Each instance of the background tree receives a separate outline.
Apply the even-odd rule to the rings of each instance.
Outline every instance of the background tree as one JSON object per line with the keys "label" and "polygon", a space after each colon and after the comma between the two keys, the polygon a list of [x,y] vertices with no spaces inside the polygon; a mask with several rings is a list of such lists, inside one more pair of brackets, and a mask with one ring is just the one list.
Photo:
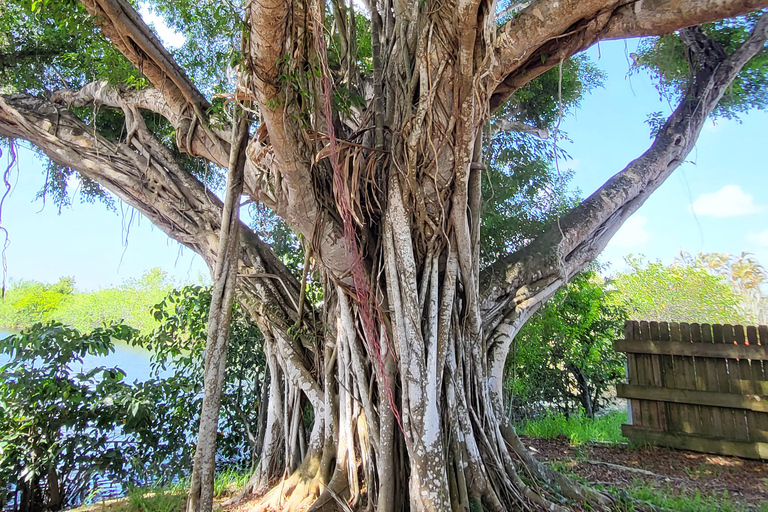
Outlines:
{"label": "background tree", "polygon": [[[173,56],[125,0],[95,0],[76,5],[42,2],[14,2],[2,17],[4,94],[0,99],[0,135],[33,142],[63,170],[74,169],[142,212],[152,222],[214,266],[223,205],[209,190],[213,166],[228,167],[231,125],[224,108],[226,101],[253,102],[258,120],[247,147],[244,193],[281,218],[298,236],[323,292],[322,303],[309,303],[303,293],[306,287],[253,232],[241,225],[239,299],[263,332],[270,384],[263,453],[251,486],[259,490],[280,479],[259,505],[320,510],[345,500],[350,507],[374,506],[379,510],[509,510],[531,505],[559,511],[563,497],[607,510],[611,500],[537,464],[503,419],[503,372],[510,344],[527,319],[598,254],[621,225],[688,155],[703,125],[736,78],[753,85],[762,79],[741,71],[756,56],[765,56],[768,15],[749,13],[768,4],[759,0],[629,3],[612,0],[537,0],[498,19],[495,1],[370,1],[369,16],[359,17],[354,3],[268,0],[241,5],[158,1],[154,4],[188,40]],[[539,117],[538,105],[560,104],[570,57],[600,40],[668,34],[677,30],[690,72],[679,85],[679,104],[657,133],[650,149],[556,222],[497,250],[498,259],[481,266],[480,246],[483,203],[483,132],[493,113],[503,114],[512,131],[556,130],[553,115]],[[526,96],[534,81],[553,68],[557,73],[557,94],[542,102]],[[726,46],[710,35],[738,27]],[[530,486],[519,476],[521,470],[548,485]],[[712,28],[697,26],[740,15],[748,15]],[[245,31],[249,47],[233,53]]]}
{"label": "background tree", "polygon": [[647,262],[640,258],[630,257],[626,259],[633,271],[615,277],[611,283],[617,289],[616,300],[627,309],[631,318],[652,321],[663,321],[737,324],[749,320],[739,308],[740,298],[722,276],[717,275],[700,265],[689,265],[684,260],[665,267],[661,262]]}
{"label": "background tree", "polygon": [[517,419],[540,412],[545,408],[569,415],[583,410],[590,419],[607,404],[609,389],[625,376],[625,358],[613,349],[613,341],[621,336],[627,313],[623,306],[614,304],[609,297],[613,292],[607,292],[602,279],[593,270],[578,275],[569,284],[562,288],[529,320],[516,337],[507,362],[505,387],[507,415]]}
{"label": "background tree", "polygon": [[738,257],[725,253],[699,253],[695,257],[686,252],[682,252],[677,260],[681,264],[705,269],[724,277],[733,290],[739,300],[738,309],[740,314],[749,322],[760,324],[768,323],[768,294],[766,294],[766,286],[768,282],[768,273],[752,254],[742,252]]}

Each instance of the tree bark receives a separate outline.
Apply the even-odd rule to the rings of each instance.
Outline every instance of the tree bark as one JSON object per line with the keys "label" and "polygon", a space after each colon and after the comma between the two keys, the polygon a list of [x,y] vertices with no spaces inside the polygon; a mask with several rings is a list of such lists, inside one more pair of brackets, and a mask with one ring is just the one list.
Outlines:
{"label": "tree bark", "polygon": [[215,270],[213,274],[214,282],[209,313],[204,374],[204,394],[187,506],[187,512],[212,512],[213,500],[218,424],[222,392],[224,388],[232,306],[237,285],[240,199],[242,194],[246,143],[247,145],[250,124],[248,115],[235,105],[233,109],[233,124],[229,170]]}

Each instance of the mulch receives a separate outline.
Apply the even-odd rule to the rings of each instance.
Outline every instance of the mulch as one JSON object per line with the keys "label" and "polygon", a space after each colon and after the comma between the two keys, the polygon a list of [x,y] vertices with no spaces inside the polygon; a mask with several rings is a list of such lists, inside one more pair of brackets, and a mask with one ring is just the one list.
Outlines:
{"label": "mulch", "polygon": [[559,461],[560,465],[590,482],[623,488],[640,483],[666,488],[671,492],[682,492],[721,496],[726,493],[733,502],[755,509],[768,501],[768,462],[765,462],[658,447],[643,446],[590,444],[571,446],[567,438],[545,439],[521,436],[525,445],[542,461]]}

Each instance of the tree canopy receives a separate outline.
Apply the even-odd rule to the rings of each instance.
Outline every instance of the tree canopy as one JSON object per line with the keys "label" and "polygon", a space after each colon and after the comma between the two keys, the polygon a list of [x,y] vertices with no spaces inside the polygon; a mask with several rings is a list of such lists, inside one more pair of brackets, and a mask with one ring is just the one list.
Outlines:
{"label": "tree canopy", "polygon": [[[261,329],[270,379],[263,451],[248,490],[265,491],[258,506],[321,510],[344,506],[381,510],[513,510],[524,506],[561,511],[572,502],[607,511],[613,500],[546,468],[533,459],[506,422],[501,400],[505,361],[515,335],[540,306],[595,258],[621,226],[686,158],[710,115],[734,116],[765,105],[768,17],[762,0],[631,2],[612,0],[540,0],[502,6],[491,0],[371,0],[363,6],[341,0],[266,1],[225,3],[154,0],[148,4],[186,38],[183,46],[169,51],[127,0],[7,0],[0,16],[0,130],[12,155],[16,140],[29,141],[51,160],[43,193],[65,204],[67,177],[77,171],[93,199],[117,196],[182,244],[200,254],[218,280],[226,254],[234,254],[238,301]],[[602,76],[579,52],[602,40],[653,36],[635,57],[635,67],[649,69],[659,77],[660,92],[677,104],[669,119],[656,118],[652,146],[582,202],[563,193],[558,164],[559,121]],[[223,169],[242,178],[242,193],[259,206],[258,233],[232,218],[232,194],[227,209],[211,190],[222,185]],[[288,266],[265,240],[283,242],[286,225],[303,252],[303,262]],[[206,363],[206,398],[221,392],[222,381]],[[190,512],[209,512],[210,499],[190,500]]]}

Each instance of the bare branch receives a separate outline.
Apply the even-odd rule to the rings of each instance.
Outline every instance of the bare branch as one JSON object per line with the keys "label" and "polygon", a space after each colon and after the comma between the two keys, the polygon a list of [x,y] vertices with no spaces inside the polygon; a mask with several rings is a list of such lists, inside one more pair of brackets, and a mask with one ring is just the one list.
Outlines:
{"label": "bare branch", "polygon": [[51,101],[72,107],[82,107],[91,105],[102,106],[131,111],[138,109],[147,110],[157,113],[164,117],[177,130],[177,141],[180,149],[194,156],[200,156],[222,167],[227,167],[227,160],[220,160],[224,156],[219,145],[212,145],[210,139],[206,137],[203,130],[196,130],[190,122],[186,112],[186,108],[182,110],[174,109],[159,90],[152,88],[138,90],[119,85],[113,86],[104,81],[89,83],[77,91],[65,89],[55,91],[51,97]]}
{"label": "bare branch", "polygon": [[533,3],[501,28],[496,45],[496,63],[491,69],[492,80],[491,110],[498,108],[518,89],[564,59],[589,47],[600,40],[617,39],[665,34],[678,29],[749,13],[768,6],[768,0],[665,0],[636,0],[628,2],[620,0],[540,0]]}

